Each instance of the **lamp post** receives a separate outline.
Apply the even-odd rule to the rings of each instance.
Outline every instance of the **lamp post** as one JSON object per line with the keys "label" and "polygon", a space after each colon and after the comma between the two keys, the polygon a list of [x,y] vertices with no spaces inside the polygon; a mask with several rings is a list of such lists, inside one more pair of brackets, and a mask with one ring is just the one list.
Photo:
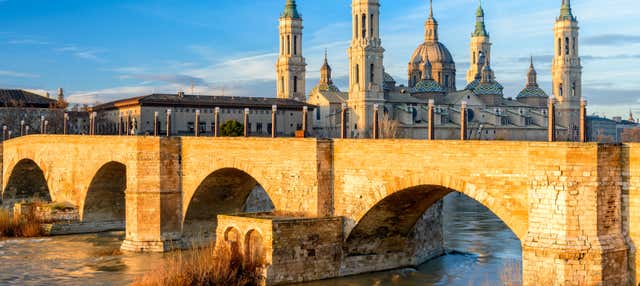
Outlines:
{"label": "lamp post", "polygon": [[45,120],[44,123],[44,134],[47,134],[48,126],[49,123],[48,120]]}
{"label": "lamp post", "polygon": [[26,121],[22,120],[20,122],[20,136],[24,136],[24,130],[25,122]]}
{"label": "lamp post", "polygon": [[346,123],[347,115],[347,105],[346,103],[342,103],[341,106],[341,132],[340,130],[341,138],[343,139],[347,138],[347,121]]}
{"label": "lamp post", "polygon": [[65,112],[63,116],[63,135],[67,135],[67,130],[68,120],[69,118],[68,113]]}
{"label": "lamp post", "polygon": [[200,111],[198,108],[195,112],[195,118],[194,133],[195,137],[198,137],[200,132],[199,131],[200,112]]}
{"label": "lamp post", "polygon": [[6,135],[8,127],[5,125],[3,125],[3,136],[2,134],[3,138],[3,141],[7,140],[6,139]]}
{"label": "lamp post", "polygon": [[373,113],[373,139],[379,139],[379,118],[378,120],[379,112],[379,106],[378,104],[374,104],[373,107],[374,112]]}
{"label": "lamp post", "polygon": [[219,119],[220,109],[219,107],[215,107],[214,110],[214,120],[212,128],[214,138],[219,136]]}
{"label": "lamp post", "polygon": [[166,112],[166,126],[167,130],[166,132],[166,136],[169,137],[171,136],[171,118],[172,110],[170,109],[169,108]]}
{"label": "lamp post", "polygon": [[25,135],[29,135],[30,126],[27,125],[25,128]]}
{"label": "lamp post", "polygon": [[8,140],[10,140],[12,136],[12,130],[9,130],[8,133]]}
{"label": "lamp post", "polygon": [[433,99],[428,100],[428,122],[427,139],[430,140],[435,140],[435,128],[434,130],[435,125],[434,118],[435,120],[434,111],[434,105],[435,103]]}
{"label": "lamp post", "polygon": [[249,108],[245,108],[244,111],[244,137],[248,137],[250,131],[248,126],[249,116],[250,109]]}
{"label": "lamp post", "polygon": [[158,130],[159,125],[158,122],[158,118],[159,114],[156,110],[154,113],[154,119],[153,132],[154,136],[158,136],[159,131]]}
{"label": "lamp post", "polygon": [[460,140],[464,141],[467,140],[467,119],[468,121],[467,114],[467,103],[466,101],[462,101],[460,111],[461,115],[460,120]]}
{"label": "lamp post", "polygon": [[548,142],[552,142],[556,141],[555,120],[555,108],[554,99],[550,98],[548,102]]}
{"label": "lamp post", "polygon": [[92,134],[90,135],[96,135],[96,131],[97,123],[96,125],[97,112],[92,112],[92,116],[93,120],[91,121],[92,127],[91,126]]}
{"label": "lamp post", "polygon": [[307,135],[307,131],[308,125],[307,127],[308,121],[308,106],[303,106],[302,119],[302,129],[303,137],[306,137]]}
{"label": "lamp post", "polygon": [[41,116],[40,121],[41,119],[40,126],[40,133],[43,134],[45,133],[45,125],[44,127],[45,123],[44,124],[45,120],[45,116],[43,116],[45,115]]}
{"label": "lamp post", "polygon": [[276,126],[277,122],[277,105],[272,105],[272,138],[276,138],[276,134],[277,130]]}
{"label": "lamp post", "polygon": [[587,128],[586,124],[587,122],[587,101],[583,99],[582,101],[581,99],[580,116],[580,142],[585,143],[588,141]]}

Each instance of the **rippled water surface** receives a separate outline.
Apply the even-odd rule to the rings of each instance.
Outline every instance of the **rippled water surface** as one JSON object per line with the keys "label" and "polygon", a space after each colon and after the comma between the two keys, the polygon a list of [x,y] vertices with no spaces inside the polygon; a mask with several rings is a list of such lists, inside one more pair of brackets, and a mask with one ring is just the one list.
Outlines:
{"label": "rippled water surface", "polygon": [[[511,285],[518,285],[521,266],[521,249],[519,240],[498,218],[481,205],[466,197],[455,194],[446,197],[444,210],[445,224],[445,241],[449,254],[430,261],[415,269],[405,269],[303,284],[307,286],[324,286],[343,285],[347,286],[394,285],[402,286],[417,285],[502,285],[506,282]],[[8,240],[0,241],[0,285],[127,285],[140,275],[161,265],[165,256],[161,254],[122,254],[118,251],[124,232],[113,232],[100,234],[63,236],[49,238]]]}

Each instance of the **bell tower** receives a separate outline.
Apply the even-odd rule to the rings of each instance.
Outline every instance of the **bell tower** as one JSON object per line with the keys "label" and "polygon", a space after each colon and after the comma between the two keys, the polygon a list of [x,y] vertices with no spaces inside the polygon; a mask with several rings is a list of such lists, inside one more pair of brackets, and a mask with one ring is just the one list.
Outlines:
{"label": "bell tower", "polygon": [[277,75],[277,98],[292,99],[300,101],[306,101],[305,89],[306,75],[306,63],[302,51],[302,29],[303,31],[302,19],[297,10],[297,5],[295,0],[287,0],[284,11],[279,19],[280,43],[279,57],[276,65]]}
{"label": "bell tower", "polygon": [[383,82],[384,78],[383,67],[383,56],[384,50],[381,45],[379,22],[380,5],[378,0],[352,0],[352,41],[348,53],[350,63],[349,98],[348,102],[349,114],[349,123],[348,128],[350,136],[364,138],[372,136],[373,105],[382,102],[384,98]]}
{"label": "bell tower", "polygon": [[[478,67],[482,67],[485,63],[480,61],[481,56],[484,56],[486,62],[490,63],[491,59],[491,46],[490,37],[485,25],[485,14],[481,4],[480,4],[476,12],[476,20],[475,29],[471,36],[470,49],[470,66],[466,76],[467,83],[473,82],[477,73],[481,72]],[[491,75],[491,80],[495,79],[495,77],[492,70]]]}
{"label": "bell tower", "polygon": [[553,95],[557,105],[557,122],[559,126],[567,128],[568,132],[565,137],[561,135],[559,139],[565,139],[571,141],[579,140],[580,105],[582,98],[582,71],[581,60],[579,54],[579,28],[577,18],[573,16],[571,7],[570,0],[563,0],[560,15],[556,20],[554,30],[555,40],[555,51],[552,66]]}

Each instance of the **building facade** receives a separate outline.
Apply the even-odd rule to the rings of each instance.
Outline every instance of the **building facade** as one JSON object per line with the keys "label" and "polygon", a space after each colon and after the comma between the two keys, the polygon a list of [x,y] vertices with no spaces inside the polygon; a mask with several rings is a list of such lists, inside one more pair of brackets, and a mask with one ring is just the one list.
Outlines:
{"label": "building facade", "polygon": [[[471,60],[469,69],[466,73],[467,85],[461,89],[456,88],[456,74],[455,61],[446,46],[439,41],[437,20],[431,3],[426,22],[424,40],[411,55],[408,66],[408,81],[406,85],[397,83],[392,76],[384,72],[382,40],[379,34],[379,13],[380,5],[378,0],[352,0],[352,41],[348,52],[350,65],[348,90],[340,91],[331,81],[330,67],[326,58],[321,70],[321,79],[317,86],[313,88],[309,96],[309,103],[317,106],[314,116],[317,136],[335,137],[340,135],[342,108],[346,106],[346,120],[347,136],[354,138],[372,138],[373,109],[377,106],[382,137],[427,138],[428,114],[428,101],[433,100],[435,107],[434,125],[436,139],[460,139],[460,128],[461,106],[467,105],[468,138],[479,140],[529,140],[540,141],[548,139],[548,103],[550,98],[537,84],[537,74],[532,59],[526,78],[524,87],[518,95],[506,96],[491,67],[491,40],[485,22],[485,10],[479,5],[476,14],[476,23],[470,39]],[[556,139],[561,140],[578,140],[579,132],[581,93],[581,69],[578,45],[578,23],[572,13],[569,1],[563,1],[560,14],[555,25],[555,38],[560,39],[557,44],[552,68],[556,123]]]}
{"label": "building facade", "polygon": [[[187,95],[181,92],[176,94],[154,94],[120,100],[95,106],[89,110],[95,115],[96,135],[154,135],[156,131],[160,135],[166,135],[169,127],[171,135],[186,136],[195,135],[197,127],[199,136],[213,136],[216,127],[215,122],[216,109],[218,109],[218,129],[228,122],[233,121],[245,125],[245,111],[248,111],[246,124],[248,135],[253,136],[271,136],[273,106],[276,106],[276,135],[291,137],[298,131],[303,129],[303,121],[304,109],[308,108],[309,113],[313,112],[314,107],[302,102],[289,99],[246,97]],[[311,120],[308,120],[308,131],[312,128]],[[169,119],[170,125],[166,125]]]}
{"label": "building facade", "polygon": [[29,91],[16,89],[0,89],[0,122],[2,130],[2,138],[6,139],[23,135],[44,133],[51,134],[60,134],[64,133],[64,123],[67,122],[67,133],[72,134],[82,134],[85,126],[88,115],[86,112],[70,112],[66,111],[68,104],[65,102],[63,89],[58,89],[57,99],[53,99],[48,96],[42,96]]}

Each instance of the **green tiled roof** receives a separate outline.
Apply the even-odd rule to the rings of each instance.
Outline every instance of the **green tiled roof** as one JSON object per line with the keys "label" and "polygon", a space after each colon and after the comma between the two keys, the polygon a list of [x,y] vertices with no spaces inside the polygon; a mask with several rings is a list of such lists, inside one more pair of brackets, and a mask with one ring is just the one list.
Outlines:
{"label": "green tiled roof", "polygon": [[425,80],[424,79],[420,81],[410,90],[410,93],[441,93],[446,91],[435,81],[431,79]]}
{"label": "green tiled roof", "polygon": [[488,37],[489,35],[487,31],[486,32],[486,28],[484,20],[484,12],[482,6],[479,6],[477,11],[476,14],[476,21],[475,30],[473,34],[473,36],[481,36]]}
{"label": "green tiled roof", "polygon": [[502,95],[503,93],[503,86],[497,82],[493,81],[493,82],[484,83],[480,82],[473,90],[473,92],[477,95],[481,96],[482,95]]}
{"label": "green tiled roof", "polygon": [[285,9],[280,17],[285,18],[300,19],[301,17],[297,10],[297,6],[295,2],[295,0],[287,0],[286,4]]}
{"label": "green tiled roof", "polygon": [[561,8],[561,12],[559,18],[561,20],[569,20],[574,21],[575,19],[574,15],[573,17],[570,1],[571,0],[563,0],[563,2]]}
{"label": "green tiled roof", "polygon": [[527,86],[529,87],[525,87],[518,95],[517,98],[530,97],[548,97],[548,96],[541,88],[533,86]]}

